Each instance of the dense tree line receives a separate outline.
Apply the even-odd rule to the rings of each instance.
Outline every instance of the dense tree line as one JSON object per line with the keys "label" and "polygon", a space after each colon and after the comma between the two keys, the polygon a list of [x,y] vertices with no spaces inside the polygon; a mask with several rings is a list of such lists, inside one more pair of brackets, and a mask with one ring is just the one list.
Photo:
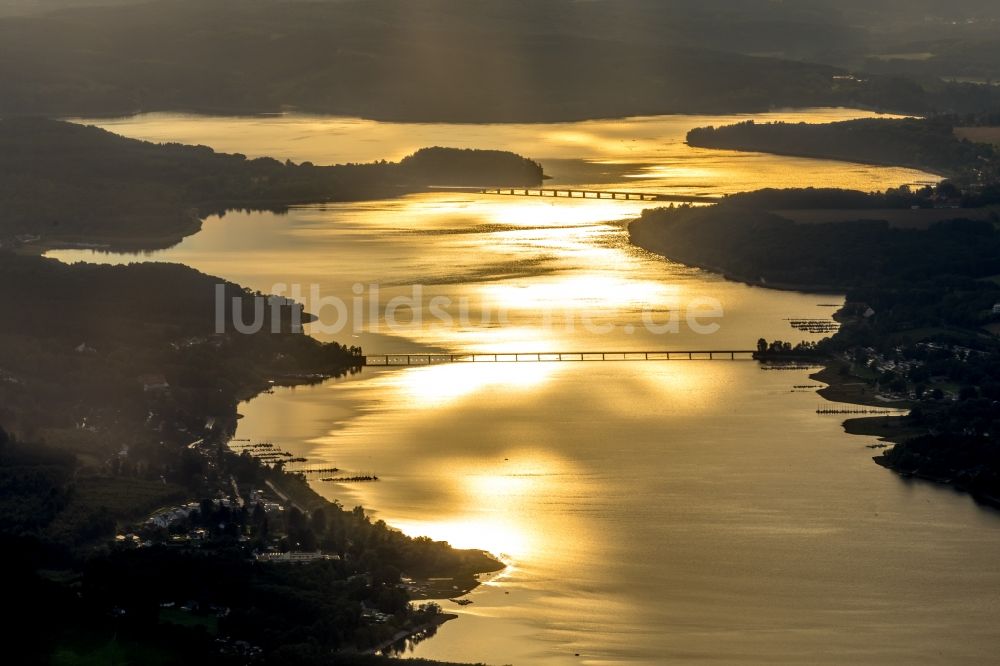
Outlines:
{"label": "dense tree line", "polygon": [[648,210],[629,228],[633,241],[649,249],[662,252],[684,263],[718,268],[739,279],[773,285],[796,285],[808,288],[851,288],[875,283],[883,285],[896,284],[912,286],[945,277],[982,278],[1000,273],[1000,235],[991,222],[961,219],[961,210],[955,210],[956,219],[935,224],[926,230],[892,228],[885,221],[863,220],[816,224],[798,224],[766,210],[729,205],[715,207]]}
{"label": "dense tree line", "polygon": [[441,185],[472,186],[494,183],[501,185],[536,185],[541,183],[544,176],[540,163],[504,151],[472,149],[461,150],[438,147],[422,149],[400,161],[398,170],[408,178],[416,181]]}
{"label": "dense tree line", "polygon": [[[956,430],[918,436],[896,445],[877,460],[881,464],[904,473],[911,474],[951,484],[995,503],[1000,499],[1000,446],[995,438]],[[981,403],[977,408],[941,410],[943,414],[953,417],[962,412],[987,422],[993,427],[1000,426],[997,410],[990,405]],[[914,419],[919,425],[928,420],[936,425],[941,419],[931,420],[921,415],[920,419]]]}
{"label": "dense tree line", "polygon": [[838,209],[854,210],[859,209],[892,209],[929,208],[934,206],[939,195],[960,196],[964,195],[955,185],[945,181],[936,188],[926,187],[914,190],[907,186],[887,189],[883,192],[866,192],[835,188],[818,188],[814,187],[787,189],[766,188],[729,195],[721,201],[720,206],[727,209],[778,210],[802,209],[807,210]]}

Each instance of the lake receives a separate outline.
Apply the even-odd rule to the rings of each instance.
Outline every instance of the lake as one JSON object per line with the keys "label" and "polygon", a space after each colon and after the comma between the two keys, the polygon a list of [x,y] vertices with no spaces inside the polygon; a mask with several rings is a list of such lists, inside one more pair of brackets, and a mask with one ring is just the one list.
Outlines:
{"label": "lake", "polygon": [[[461,616],[405,655],[496,664],[829,663],[931,663],[991,660],[1000,646],[997,629],[1000,535],[999,515],[946,488],[901,479],[871,462],[873,438],[845,436],[838,416],[815,414],[821,403],[806,370],[765,370],[750,361],[677,360],[641,362],[482,363],[375,370],[317,386],[278,390],[242,405],[238,436],[273,442],[316,465],[335,465],[348,474],[377,474],[376,484],[314,483],[319,492],[348,506],[358,505],[402,530],[500,554],[510,566],[471,593],[469,606],[443,605]],[[302,206],[283,214],[235,212],[205,220],[204,229],[169,250],[133,255],[70,250],[49,253],[65,261],[178,261],[257,289],[294,294],[321,318],[308,329],[320,337],[363,346],[366,352],[547,352],[754,348],[759,337],[796,341],[822,337],[793,328],[790,320],[829,319],[844,296],[775,291],[744,285],[649,254],[628,244],[626,223],[649,203],[533,200],[457,193],[425,193],[384,201]],[[683,141],[687,129],[747,119],[820,122],[872,115],[845,109],[814,109],[728,117],[672,116],[540,125],[460,125],[404,124],[296,115],[250,118],[218,118],[163,114],[93,122],[132,137],[206,144],[220,150],[323,163],[396,159],[427,145],[510,149],[541,161],[553,184],[713,196],[766,186],[817,186],[871,189],[936,182],[935,176],[913,170],[690,148]]]}

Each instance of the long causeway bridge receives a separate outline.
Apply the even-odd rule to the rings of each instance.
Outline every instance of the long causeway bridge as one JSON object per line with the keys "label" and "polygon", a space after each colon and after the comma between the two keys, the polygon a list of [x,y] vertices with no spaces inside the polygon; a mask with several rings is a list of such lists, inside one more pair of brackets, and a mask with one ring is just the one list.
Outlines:
{"label": "long causeway bridge", "polygon": [[405,353],[368,355],[363,357],[363,364],[367,366],[423,366],[448,363],[512,363],[565,362],[656,361],[693,360],[753,360],[756,350],[671,350],[667,351],[580,352],[498,352],[481,352],[465,354],[431,353]]}
{"label": "long causeway bridge", "polygon": [[455,191],[488,195],[528,197],[558,199],[614,200],[623,201],[701,203],[712,204],[722,201],[722,197],[657,193],[641,191],[588,190],[556,187],[550,188],[506,187],[490,188],[432,187],[438,191]]}

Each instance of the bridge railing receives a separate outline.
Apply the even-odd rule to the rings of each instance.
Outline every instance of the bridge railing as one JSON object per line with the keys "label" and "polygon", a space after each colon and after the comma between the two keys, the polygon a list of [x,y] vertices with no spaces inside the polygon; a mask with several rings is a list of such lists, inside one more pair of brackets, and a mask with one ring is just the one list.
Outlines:
{"label": "bridge railing", "polygon": [[412,353],[376,354],[363,357],[365,366],[422,366],[449,363],[497,363],[580,362],[706,360],[754,360],[756,350],[661,350],[657,351],[570,352],[482,352],[458,354],[442,353]]}
{"label": "bridge railing", "polygon": [[554,198],[587,199],[629,201],[672,202],[711,203],[718,203],[721,198],[708,196],[660,193],[644,191],[592,190],[553,187],[549,188],[511,187],[487,188],[479,190],[479,194],[490,195]]}
{"label": "bridge railing", "polygon": [[712,196],[663,193],[645,191],[599,190],[588,190],[569,187],[496,187],[484,188],[464,187],[432,186],[428,188],[435,191],[471,193],[485,195],[514,196],[522,197],[620,201],[708,203],[718,203],[722,198]]}

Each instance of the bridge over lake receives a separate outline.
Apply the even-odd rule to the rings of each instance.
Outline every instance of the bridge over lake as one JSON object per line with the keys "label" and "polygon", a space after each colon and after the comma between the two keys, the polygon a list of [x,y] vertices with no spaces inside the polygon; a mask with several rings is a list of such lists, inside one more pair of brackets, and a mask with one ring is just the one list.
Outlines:
{"label": "bridge over lake", "polygon": [[435,353],[411,353],[377,354],[362,357],[364,366],[422,366],[449,363],[528,363],[551,362],[624,362],[695,360],[754,360],[755,350],[671,350],[665,351],[574,352],[482,352],[463,354]]}
{"label": "bridge over lake", "polygon": [[481,188],[435,186],[430,189],[437,191],[450,191],[471,193],[485,195],[529,197],[537,198],[603,200],[659,202],[696,203],[712,204],[721,202],[722,197],[658,193],[641,191],[603,190],[589,190],[569,188],[537,188],[515,187]]}

